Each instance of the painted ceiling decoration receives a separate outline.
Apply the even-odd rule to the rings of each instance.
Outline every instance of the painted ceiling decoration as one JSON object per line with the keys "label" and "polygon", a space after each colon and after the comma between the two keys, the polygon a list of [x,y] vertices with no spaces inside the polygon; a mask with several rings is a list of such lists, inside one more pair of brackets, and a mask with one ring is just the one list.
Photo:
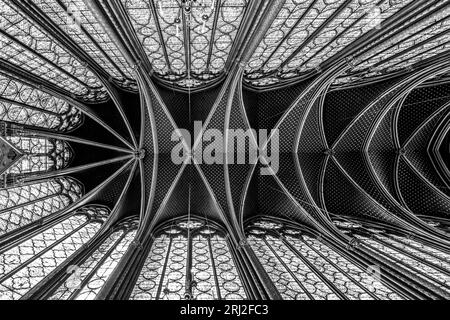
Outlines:
{"label": "painted ceiling decoration", "polygon": [[[0,299],[87,300],[233,300],[254,299],[321,300],[401,300],[450,298],[450,43],[450,0],[163,0],[0,0]],[[245,141],[240,151],[226,144],[234,139],[231,129],[238,131],[237,138]],[[211,148],[213,136],[227,142],[218,149]],[[249,162],[252,150],[257,153],[256,162]],[[183,154],[181,161],[174,161],[176,154]]]}

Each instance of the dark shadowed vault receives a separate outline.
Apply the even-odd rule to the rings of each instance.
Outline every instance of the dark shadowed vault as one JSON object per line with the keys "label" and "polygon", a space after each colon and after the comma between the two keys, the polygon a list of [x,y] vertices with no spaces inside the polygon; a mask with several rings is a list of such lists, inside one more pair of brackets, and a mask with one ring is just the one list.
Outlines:
{"label": "dark shadowed vault", "polygon": [[[135,300],[208,299],[343,299],[448,299],[450,295],[450,149],[450,1],[344,0],[29,0],[0,0],[0,299],[131,299]],[[227,147],[219,154],[224,163],[208,164],[195,161],[198,145],[184,143],[189,162],[174,164],[171,153],[181,140],[178,129],[188,129],[194,140],[194,122],[202,121],[204,131],[214,129],[228,138],[227,129],[279,131],[279,169],[272,175],[260,175],[267,162],[232,164]],[[251,135],[243,153],[259,142]]]}

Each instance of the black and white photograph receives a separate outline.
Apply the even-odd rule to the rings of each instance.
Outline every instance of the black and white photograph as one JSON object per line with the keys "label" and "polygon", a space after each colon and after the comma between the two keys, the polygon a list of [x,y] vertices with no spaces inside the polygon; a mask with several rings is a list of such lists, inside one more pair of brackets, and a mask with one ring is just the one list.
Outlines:
{"label": "black and white photograph", "polygon": [[25,302],[48,307],[70,300],[92,300],[109,305],[141,305],[149,318],[184,319],[278,319],[284,306],[297,310],[318,299],[317,309],[327,309],[327,305],[351,307],[358,300],[370,300],[381,308],[396,301],[450,300],[450,0],[0,0],[0,305],[17,306]]}

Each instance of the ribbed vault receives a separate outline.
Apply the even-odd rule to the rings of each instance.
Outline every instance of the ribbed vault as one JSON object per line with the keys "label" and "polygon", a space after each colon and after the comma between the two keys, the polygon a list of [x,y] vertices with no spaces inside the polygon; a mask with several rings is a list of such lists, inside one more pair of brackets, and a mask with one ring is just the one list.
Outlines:
{"label": "ribbed vault", "polygon": [[[450,126],[449,1],[275,0],[162,0],[158,1],[0,0],[0,207],[0,298],[15,299],[450,299],[450,186],[449,148]],[[227,144],[213,155],[221,162],[210,164],[196,158],[206,143],[194,124],[201,122],[202,132],[214,130],[230,140],[229,129],[269,130],[267,142],[257,134],[248,135],[244,150],[231,150]],[[248,154],[253,147],[261,154],[279,154],[279,166],[273,171],[262,155],[256,163],[236,164],[239,153]],[[187,155],[182,163],[173,162],[172,153],[176,149]],[[262,170],[272,170],[270,175],[261,174]],[[182,132],[191,134],[190,142]]]}

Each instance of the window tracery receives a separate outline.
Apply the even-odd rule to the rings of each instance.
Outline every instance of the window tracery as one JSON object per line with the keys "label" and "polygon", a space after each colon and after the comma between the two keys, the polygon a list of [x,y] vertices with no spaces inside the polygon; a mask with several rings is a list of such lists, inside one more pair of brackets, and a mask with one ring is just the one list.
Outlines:
{"label": "window tracery", "polygon": [[191,221],[187,223],[179,223],[171,226],[161,231],[154,241],[136,284],[131,295],[131,300],[173,300],[190,299],[201,300],[205,299],[212,300],[218,299],[223,300],[245,299],[246,295],[237,270],[226,239],[218,230],[198,221]]}
{"label": "window tracery", "polygon": [[71,256],[92,238],[97,233],[108,214],[107,210],[101,207],[89,206],[78,211],[64,220],[52,226],[45,228],[42,232],[27,239],[23,239],[16,245],[11,248],[0,251],[0,298],[10,300],[16,300],[21,298],[42,281],[54,270],[62,263]]}
{"label": "window tracery", "polygon": [[247,230],[248,242],[283,298],[289,300],[334,300],[346,298],[353,300],[372,300],[377,299],[396,300],[402,298],[361,266],[352,261],[349,257],[336,250],[322,239],[305,230],[288,226],[282,223],[264,220],[260,220],[251,224]]}
{"label": "window tracery", "polygon": [[[81,184],[69,176],[23,184],[20,178],[26,175],[45,173],[66,168],[75,155],[67,142],[33,134],[31,130],[35,128],[66,133],[82,123],[81,112],[68,103],[0,72],[0,116],[2,136],[22,154],[20,160],[1,173],[0,202],[0,237],[61,211],[81,198],[83,192]],[[216,79],[226,72],[226,65],[248,5],[246,0],[199,0],[192,4],[191,14],[185,15],[180,0],[121,0],[125,9],[158,77],[184,88],[199,87]],[[264,86],[307,74],[352,44],[378,25],[412,1],[379,0],[373,7],[373,0],[288,0],[247,65],[245,77],[249,84]],[[251,224],[248,230],[248,241],[284,299],[401,299],[401,295],[374,277],[348,254],[310,231],[280,222],[261,220]],[[246,295],[227,237],[219,230],[198,221],[178,223],[162,230],[155,239],[132,294],[132,299],[243,299]],[[86,100],[102,101],[107,95],[99,80],[84,63],[74,58],[66,48],[51,36],[38,28],[8,0],[0,0],[0,62],[8,62]],[[85,244],[98,230],[107,213],[98,213],[104,209],[89,208],[6,250],[0,249],[0,298],[19,299],[44,280],[59,265]],[[335,83],[344,83],[396,72],[449,49],[450,6],[431,15],[438,5],[433,5],[409,22],[404,29],[391,31],[368,46],[357,56],[355,68],[346,76]],[[363,227],[359,222],[335,222],[341,230],[396,265],[415,274],[422,282],[431,284],[446,292],[450,292],[450,258],[448,254],[407,236],[380,229]],[[133,71],[114,43],[104,31],[83,0],[31,0],[42,11],[118,82],[127,87]],[[52,295],[54,299],[95,299],[135,238],[135,228],[128,226],[114,230],[83,262],[80,288],[73,289],[65,283]],[[66,18],[72,4],[79,10],[83,28],[71,28]]]}
{"label": "window tracery", "polygon": [[37,0],[33,0],[34,5],[38,8],[54,23],[64,32],[70,37],[106,71],[106,72],[123,86],[128,84],[133,77],[133,70],[121,53],[117,46],[103,29],[103,28],[96,19],[89,7],[89,3],[82,0],[64,0],[60,1],[54,0],[49,1]]}
{"label": "window tracery", "polygon": [[133,241],[136,235],[137,221],[134,220],[123,223],[103,241],[93,253],[89,255],[77,269],[78,277],[73,281],[69,278],[53,293],[50,299],[63,300],[91,300],[95,299],[109,278],[111,274],[115,269]]}
{"label": "window tracery", "polygon": [[73,152],[69,144],[63,140],[48,138],[25,134],[13,128],[9,135],[4,138],[22,152],[21,158],[2,174],[9,176],[21,176],[34,174],[42,172],[46,172],[60,170],[68,166],[73,156]]}
{"label": "window tracery", "polygon": [[[197,1],[163,0],[154,1],[142,0],[137,1],[121,0],[131,20],[135,31],[156,73],[160,78],[175,83],[181,87],[197,87],[222,75],[232,47],[246,10],[248,4],[246,0],[201,0]],[[189,11],[185,9],[188,2]]]}
{"label": "window tracery", "polygon": [[4,188],[0,189],[0,237],[10,232],[18,229],[49,215],[59,212],[78,200],[83,195],[83,188],[79,182],[69,177],[63,177],[35,183],[30,183],[17,187]]}
{"label": "window tracery", "polygon": [[297,77],[312,71],[363,35],[377,27],[388,18],[412,1],[364,1],[354,0],[349,2],[342,0],[311,0],[307,1],[287,0],[283,7],[267,32],[265,37],[251,58],[246,69],[245,79],[254,86],[262,86],[276,83],[283,79]]}
{"label": "window tracery", "polygon": [[66,132],[72,130],[81,124],[83,117],[80,111],[64,101],[9,77],[0,73],[0,121],[5,121],[14,124],[47,129],[62,132]]}
{"label": "window tracery", "polygon": [[9,1],[1,0],[0,5],[3,9],[0,13],[0,46],[2,49],[0,52],[0,59],[19,67],[26,71],[38,76],[69,92],[74,94],[85,100],[101,100],[105,99],[107,94],[99,80],[83,63],[74,58],[62,45],[58,43],[49,35],[34,25],[30,18],[25,15],[21,12]]}
{"label": "window tracery", "polygon": [[450,295],[450,255],[429,245],[420,242],[409,236],[396,232],[375,227],[370,227],[358,224],[350,228],[339,221],[334,223],[344,232],[353,237],[358,241],[366,246],[370,250],[376,254],[380,254],[392,264],[400,267],[411,272],[424,283],[429,283],[439,288],[448,295]]}
{"label": "window tracery", "polygon": [[448,17],[450,10],[450,5],[442,6],[442,3],[436,2],[423,10],[400,27],[376,39],[375,43],[371,43],[358,53],[355,67],[345,76],[335,81],[339,84],[352,82],[367,78],[379,76],[399,71],[406,70],[415,64],[423,60],[430,58],[448,50],[449,46],[447,36],[450,24]]}

